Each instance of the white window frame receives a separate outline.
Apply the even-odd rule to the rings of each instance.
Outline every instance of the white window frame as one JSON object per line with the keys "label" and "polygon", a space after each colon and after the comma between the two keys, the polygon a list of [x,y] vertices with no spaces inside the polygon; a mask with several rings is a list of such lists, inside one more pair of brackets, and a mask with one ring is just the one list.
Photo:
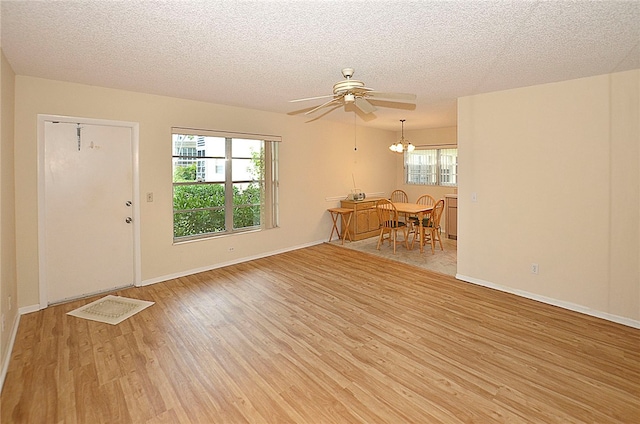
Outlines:
{"label": "white window frame", "polygon": [[[457,145],[434,145],[432,146],[422,146],[417,148],[411,152],[404,152],[404,174],[405,184],[410,185],[429,185],[436,186],[457,187],[457,169],[458,165],[457,156]],[[447,164],[446,155],[450,150],[455,150],[454,161]],[[444,178],[446,173],[449,178]],[[445,181],[446,179],[454,181]]]}
{"label": "white window frame", "polygon": [[[174,243],[199,239],[203,239],[250,231],[258,231],[278,227],[278,147],[281,137],[270,135],[253,134],[173,127],[171,139],[172,162],[177,161],[185,164],[190,160],[197,164],[198,172],[202,172],[202,163],[206,160],[222,161],[227,164],[223,181],[203,181],[198,178],[193,182],[175,182],[172,175],[172,193],[178,185],[224,185],[224,206],[183,210],[177,208],[172,200],[173,216],[183,213],[212,210],[224,211],[224,228],[221,230],[176,236],[175,219],[172,232]],[[253,181],[260,185],[261,198],[259,204],[249,205],[234,205],[233,192],[234,184],[248,181],[234,181],[232,171],[232,145],[234,139],[262,141],[263,181]],[[205,157],[203,151],[197,151],[194,156],[175,155],[173,140],[175,135],[189,135],[197,137],[213,137],[225,139],[225,150],[224,157]],[[234,208],[260,205],[260,225],[234,228]],[[172,164],[172,173],[174,169]]]}

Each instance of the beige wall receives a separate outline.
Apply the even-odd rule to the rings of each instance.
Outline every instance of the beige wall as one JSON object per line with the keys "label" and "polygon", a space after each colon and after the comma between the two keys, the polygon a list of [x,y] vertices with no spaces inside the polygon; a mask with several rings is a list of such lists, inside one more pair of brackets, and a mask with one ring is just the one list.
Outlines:
{"label": "beige wall", "polygon": [[[465,280],[496,287],[592,314],[636,325],[640,324],[640,177],[639,126],[640,70],[466,97],[458,101],[458,135],[460,174],[459,178],[458,275]],[[533,275],[530,271],[531,263],[539,263],[539,275]],[[477,193],[477,202],[472,202],[472,193]]]}
{"label": "beige wall", "polygon": [[[389,154],[388,145],[397,139],[399,133],[357,127],[358,151],[353,150],[354,127],[321,120],[305,124],[304,118],[22,76],[15,77],[15,147],[17,295],[21,308],[39,304],[37,241],[37,114],[50,114],[138,122],[140,126],[140,184],[142,281],[147,282],[325,241],[331,225],[325,208],[337,205],[339,197],[348,194],[354,177],[359,187],[369,194],[388,193],[398,187],[405,189],[413,202],[424,190],[403,184],[402,157]],[[404,132],[414,144],[458,143],[460,156],[458,271],[461,278],[608,317],[640,321],[640,235],[638,122],[639,70],[462,98],[459,104],[459,128],[445,128]],[[171,244],[171,155],[170,127],[178,126],[281,135],[280,204],[281,229],[175,245]],[[7,128],[6,102],[14,96],[7,94],[4,69],[8,66],[3,59],[2,113],[3,186],[7,180],[4,162]],[[16,288],[11,284],[5,285],[5,267],[3,254],[3,294]],[[529,266],[534,262],[540,265],[540,275],[531,275]],[[154,203],[143,202],[146,192],[154,192]],[[3,189],[2,208],[11,203]],[[471,202],[471,193],[477,193],[477,202]],[[12,251],[11,242],[3,251]]]}
{"label": "beige wall", "polygon": [[[416,146],[431,145],[435,146],[442,145],[457,145],[457,127],[447,127],[416,130],[407,130],[405,125],[404,135],[406,139]],[[407,193],[410,202],[415,202],[422,194],[428,194],[437,199],[443,198],[447,194],[451,194],[456,192],[458,188],[437,186],[413,185],[404,184],[405,182],[403,154],[394,153],[396,162],[396,188],[402,189]],[[396,133],[396,142],[401,136],[401,132]],[[445,223],[443,219],[443,228]]]}
{"label": "beige wall", "polygon": [[[138,122],[140,141],[140,186],[142,283],[159,281],[168,277],[325,241],[330,233],[330,218],[325,209],[338,205],[337,198],[348,194],[353,185],[352,173],[361,189],[368,193],[390,192],[395,182],[385,176],[395,173],[395,163],[390,158],[387,147],[395,138],[394,132],[356,127],[358,151],[354,151],[354,126],[332,123],[326,119],[305,124],[305,117],[284,115],[185,100],[21,76],[16,77],[16,157],[18,290],[20,306],[30,307],[39,303],[37,243],[38,226],[37,213],[37,114],[47,114]],[[171,126],[281,135],[283,139],[280,148],[280,228],[176,245],[172,245]],[[154,192],[154,203],[144,202],[146,192]]]}
{"label": "beige wall", "polygon": [[[16,266],[15,233],[14,168],[14,87],[15,75],[4,55],[0,51],[0,209],[0,314],[4,319],[5,328],[0,337],[0,368],[5,364],[9,354],[8,350],[13,327],[17,321],[17,289]],[[1,388],[4,375],[1,376],[0,383]]]}

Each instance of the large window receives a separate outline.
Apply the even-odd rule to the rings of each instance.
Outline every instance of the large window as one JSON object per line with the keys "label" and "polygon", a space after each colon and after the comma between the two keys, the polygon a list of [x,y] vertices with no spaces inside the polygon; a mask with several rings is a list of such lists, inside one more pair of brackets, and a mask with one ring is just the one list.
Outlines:
{"label": "large window", "polygon": [[457,148],[450,148],[445,148],[417,149],[413,151],[405,153],[405,180],[406,184],[430,185],[453,186],[457,186]]}
{"label": "large window", "polygon": [[172,134],[174,241],[178,241],[277,227],[277,154],[279,137],[174,128]]}

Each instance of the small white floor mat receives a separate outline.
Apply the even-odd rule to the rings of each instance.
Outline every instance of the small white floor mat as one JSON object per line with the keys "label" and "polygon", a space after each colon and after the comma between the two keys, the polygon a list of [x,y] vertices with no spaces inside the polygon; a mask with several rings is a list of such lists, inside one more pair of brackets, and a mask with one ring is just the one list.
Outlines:
{"label": "small white floor mat", "polygon": [[102,322],[115,325],[119,323],[150,306],[154,304],[154,302],[109,295],[105,297],[90,303],[67,313],[67,314],[81,318]]}

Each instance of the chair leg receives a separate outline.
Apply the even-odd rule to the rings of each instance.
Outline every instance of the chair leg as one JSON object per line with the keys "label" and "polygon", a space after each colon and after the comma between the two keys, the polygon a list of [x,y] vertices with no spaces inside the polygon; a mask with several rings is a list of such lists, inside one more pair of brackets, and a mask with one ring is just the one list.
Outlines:
{"label": "chair leg", "polygon": [[378,242],[377,246],[377,250],[380,250],[380,246],[382,241],[383,241],[384,230],[385,229],[381,228]]}
{"label": "chair leg", "polygon": [[435,252],[435,229],[432,228],[431,230],[431,234],[430,238],[431,242],[431,246],[432,254],[436,253]]}
{"label": "chair leg", "polygon": [[442,251],[444,251],[443,245],[441,239],[440,229],[436,230],[438,231],[437,235],[438,241],[440,245]]}
{"label": "chair leg", "polygon": [[404,232],[404,241],[405,247],[408,251],[409,250],[408,239],[409,235],[409,231],[407,227],[406,227],[403,232]]}
{"label": "chair leg", "polygon": [[422,243],[422,239],[423,237],[420,230],[421,230],[419,226],[417,227],[415,227],[411,244],[411,249],[413,249],[416,238],[419,238],[420,242],[421,243]]}
{"label": "chair leg", "polygon": [[397,233],[397,229],[393,229],[395,230],[392,230],[393,238],[393,250],[394,256],[396,253],[396,249]]}

